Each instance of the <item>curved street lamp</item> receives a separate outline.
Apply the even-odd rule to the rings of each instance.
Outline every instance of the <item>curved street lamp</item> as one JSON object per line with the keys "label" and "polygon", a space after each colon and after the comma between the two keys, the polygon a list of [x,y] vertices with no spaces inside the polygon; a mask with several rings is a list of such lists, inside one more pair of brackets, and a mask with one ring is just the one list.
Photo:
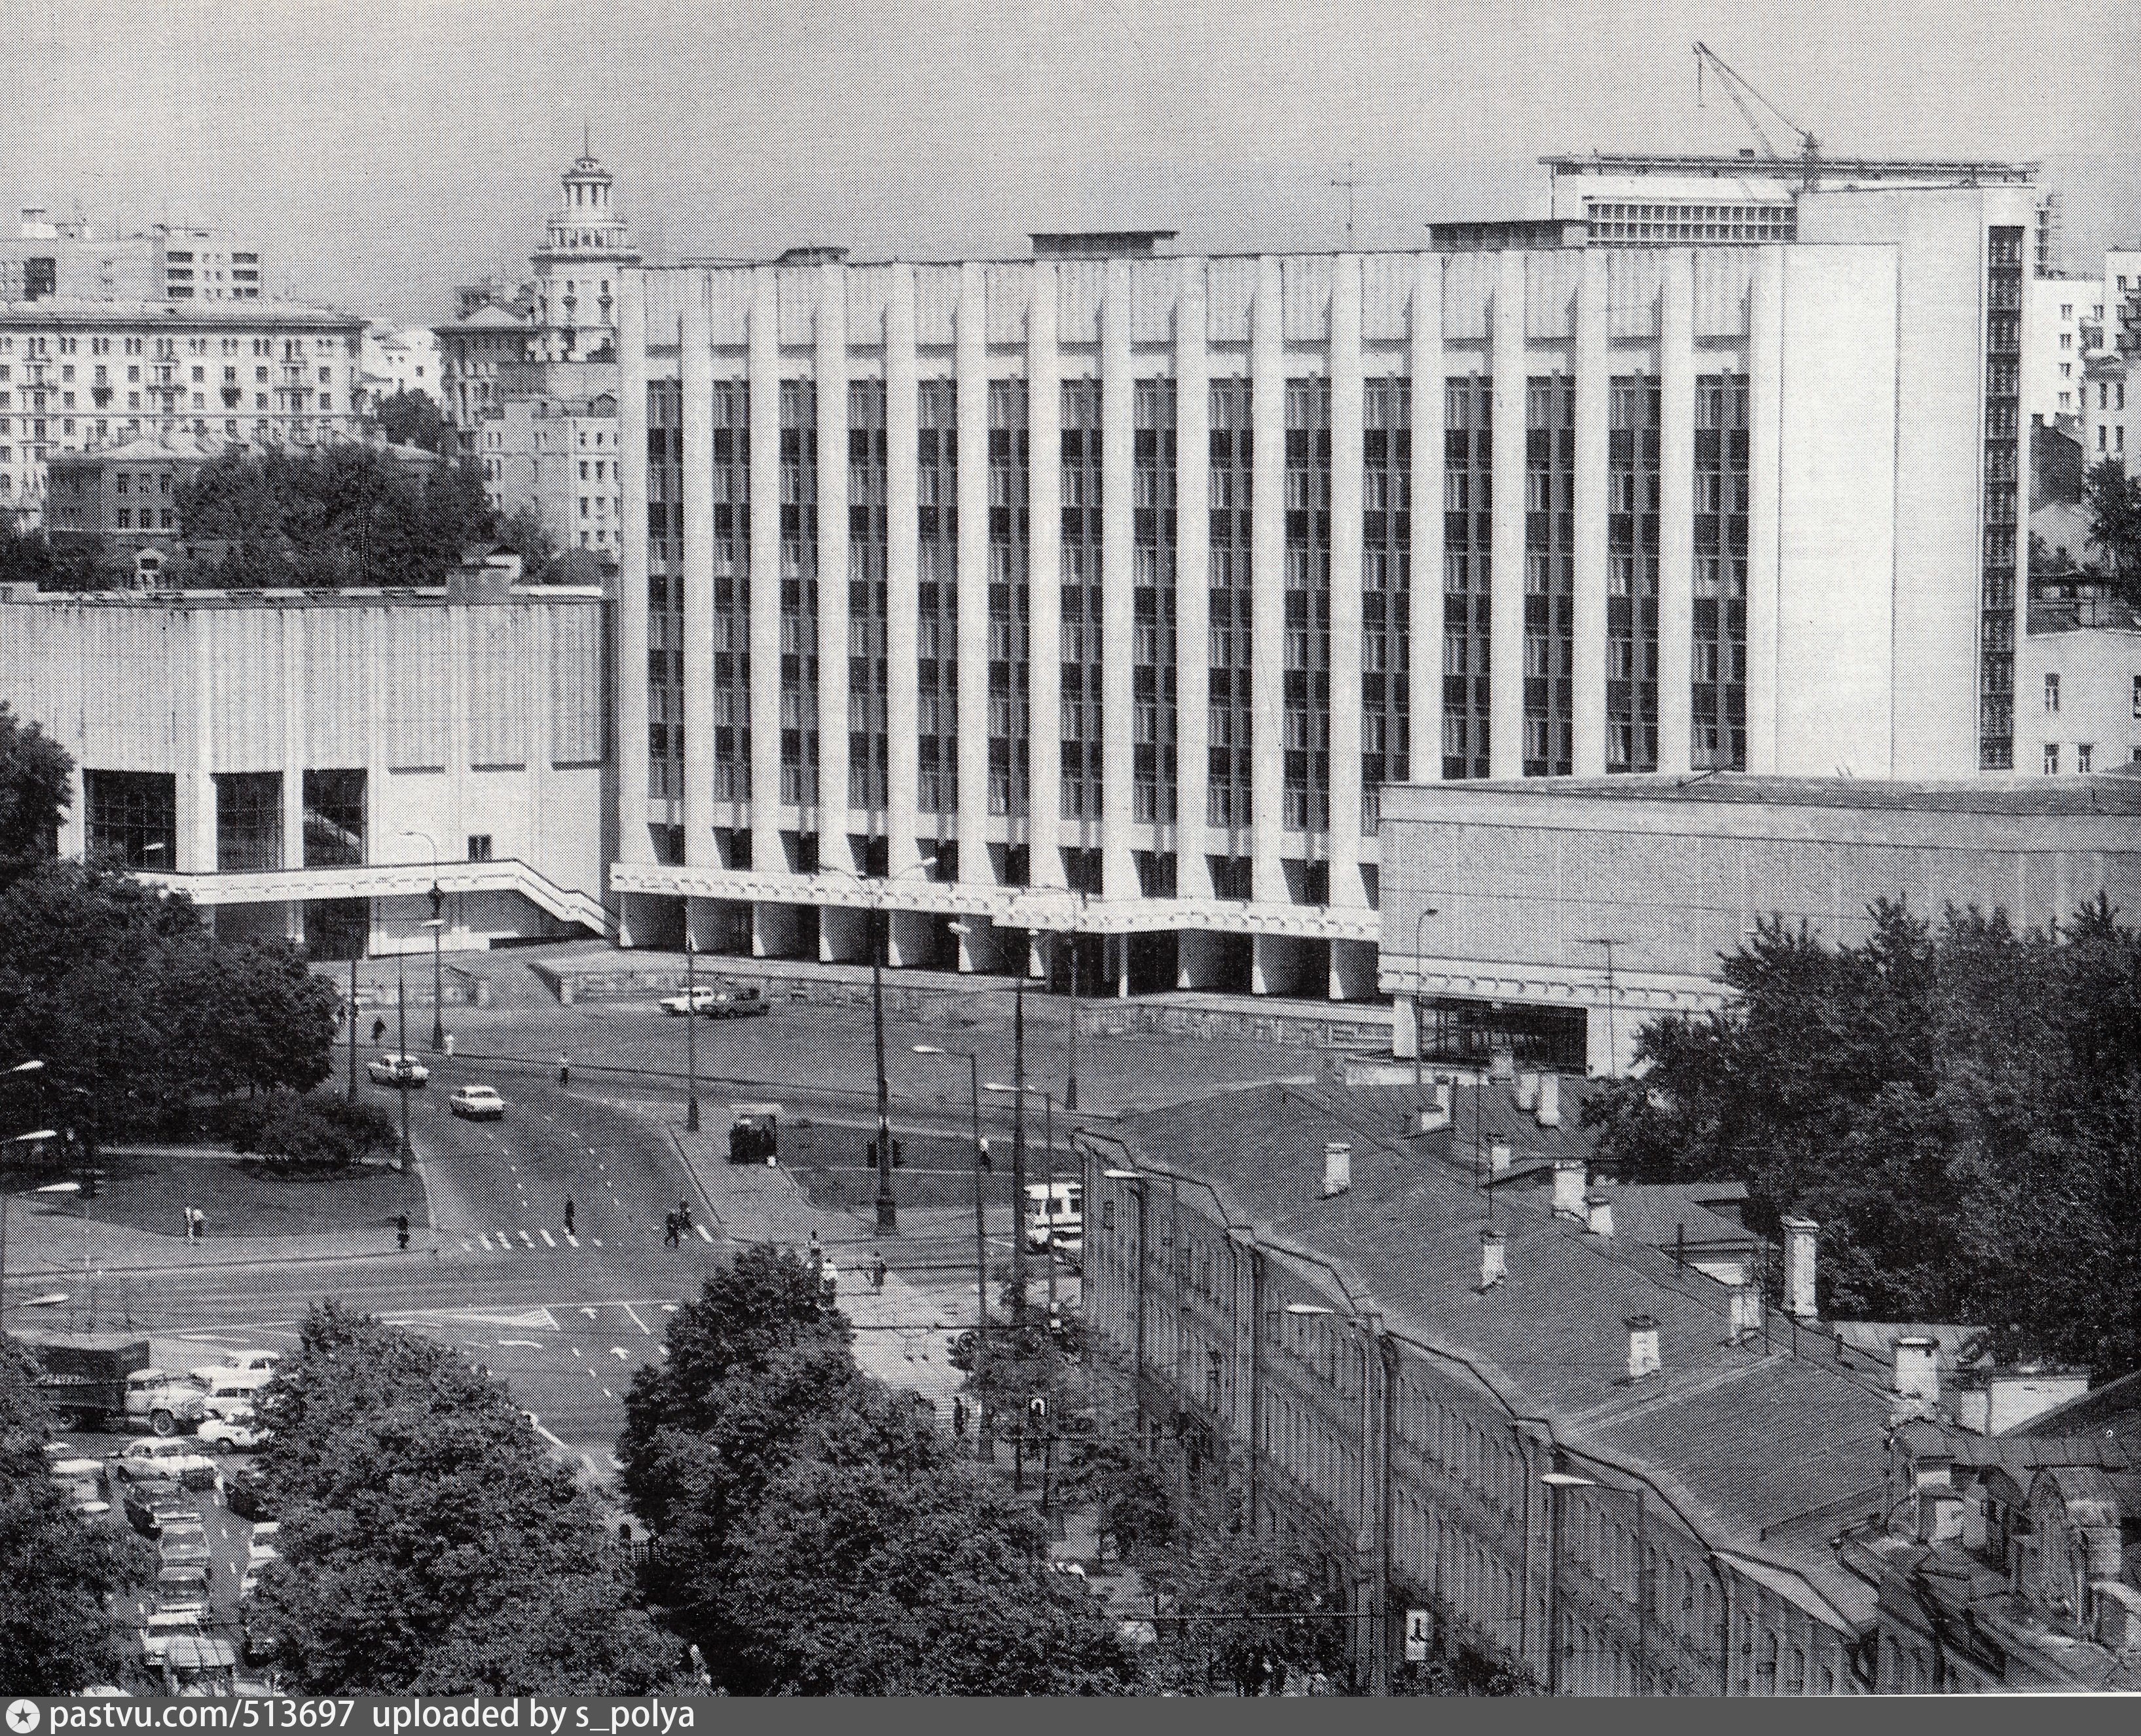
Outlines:
{"label": "curved street lamp", "polygon": [[435,1053],[443,1050],[445,1044],[442,994],[441,938],[444,925],[442,913],[444,895],[438,880],[439,856],[436,840],[426,831],[417,829],[402,829],[399,836],[422,839],[430,849],[432,882],[428,895],[431,905],[432,920],[424,925],[432,928],[434,945],[434,1023],[431,1047]]}

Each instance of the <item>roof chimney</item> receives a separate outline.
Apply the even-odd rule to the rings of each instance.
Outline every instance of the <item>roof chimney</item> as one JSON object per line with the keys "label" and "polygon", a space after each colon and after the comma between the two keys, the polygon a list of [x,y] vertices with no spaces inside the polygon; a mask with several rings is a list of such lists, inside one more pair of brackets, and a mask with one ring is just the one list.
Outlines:
{"label": "roof chimney", "polygon": [[1519,1111],[1528,1113],[1532,1112],[1538,1105],[1540,1077],[1538,1072],[1529,1069],[1518,1073],[1514,1096],[1514,1105]]}
{"label": "roof chimney", "polygon": [[1490,1144],[1489,1154],[1489,1180],[1504,1176],[1510,1168],[1513,1159],[1513,1149],[1506,1142],[1495,1142]]}
{"label": "roof chimney", "polygon": [[1558,1102],[1558,1073],[1543,1073],[1538,1078],[1536,1112],[1538,1124],[1543,1128],[1557,1128],[1561,1122]]}
{"label": "roof chimney", "polygon": [[1480,1280],[1479,1288],[1482,1293],[1504,1282],[1507,1275],[1506,1255],[1506,1236],[1501,1230],[1488,1230],[1481,1232]]}
{"label": "roof chimney", "polygon": [[1585,1197],[1587,1178],[1586,1161],[1581,1158],[1566,1157],[1556,1159],[1553,1163],[1552,1207],[1554,1216],[1581,1221],[1586,1218]]}
{"label": "roof chimney", "polygon": [[1798,1320],[1811,1320],[1819,1315],[1816,1297],[1816,1262],[1818,1226],[1811,1220],[1788,1216],[1781,1221],[1785,1240],[1784,1277],[1784,1310]]}
{"label": "roof chimney", "polygon": [[1893,1389],[1899,1397],[1922,1402],[1931,1407],[1939,1398],[1938,1343],[1932,1336],[1898,1337],[1893,1347]]}
{"label": "roof chimney", "polygon": [[1416,1111],[1414,1132],[1422,1133],[1440,1131],[1452,1126],[1451,1088],[1449,1081],[1438,1079],[1434,1084],[1430,1104]]}
{"label": "roof chimney", "polygon": [[1627,1318],[1625,1322],[1628,1333],[1627,1378],[1632,1383],[1661,1373],[1658,1322],[1647,1314]]}
{"label": "roof chimney", "polygon": [[1733,1286],[1730,1294],[1730,1335],[1734,1343],[1741,1342],[1760,1332],[1763,1323],[1763,1304],[1760,1290],[1753,1283],[1744,1283]]}
{"label": "roof chimney", "polygon": [[1586,1197],[1586,1228],[1588,1234],[1610,1239],[1614,1234],[1611,1196],[1602,1192],[1592,1192]]}
{"label": "roof chimney", "polygon": [[1322,1196],[1327,1198],[1349,1191],[1351,1184],[1350,1168],[1351,1144],[1341,1142],[1327,1142],[1324,1147],[1324,1164]]}

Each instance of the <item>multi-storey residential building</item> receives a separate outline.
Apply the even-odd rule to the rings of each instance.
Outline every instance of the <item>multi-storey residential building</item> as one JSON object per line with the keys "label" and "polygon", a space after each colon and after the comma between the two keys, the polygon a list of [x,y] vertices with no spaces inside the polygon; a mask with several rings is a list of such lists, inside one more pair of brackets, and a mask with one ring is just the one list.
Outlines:
{"label": "multi-storey residential building", "polygon": [[[1708,1226],[1737,1228],[1687,1189],[1590,1186],[1574,1106],[1532,1079],[1533,1111],[1509,1127],[1508,1087],[1492,1087],[1495,1176],[1474,1169],[1469,1088],[1407,1138],[1389,1097],[1276,1085],[1138,1116],[1115,1130],[1078,1133],[1085,1190],[1085,1321],[1097,1339],[1134,1372],[1139,1433],[1179,1442],[1193,1477],[1225,1477],[1258,1535],[1286,1539],[1325,1561],[1329,1586],[1353,1611],[1359,1680],[1380,1682],[1419,1612],[1438,1645],[1516,1669],[1551,1693],[1836,1695],[1872,1686],[1874,1590],[1838,1563],[1828,1540],[1880,1499],[1888,1372],[1848,1353],[1816,1315],[1814,1224],[1787,1218],[1784,1294],[1767,1300],[1746,1267],[1697,1252]],[[1512,1179],[1543,1164],[1550,1186]]]}
{"label": "multi-storey residential building", "polygon": [[2106,462],[2115,464],[2132,476],[2141,462],[2141,348],[2128,353],[2106,350],[2092,356],[2084,365],[2080,380],[2080,431],[2084,465],[2092,466]]}
{"label": "multi-storey residential building", "polygon": [[2072,420],[2079,412],[2087,352],[2084,340],[2086,317],[2099,291],[2094,279],[2058,275],[2034,278],[2026,287],[2030,302],[2029,344],[2023,367],[2022,411],[2033,426]]}
{"label": "multi-storey residential building", "polygon": [[1382,787],[1405,782],[1750,771],[1922,778],[2010,768],[2025,431],[2018,405],[2035,189],[1980,180],[1796,193],[1787,240],[1730,232],[1597,237],[1587,245],[1381,254],[1165,258],[1041,245],[1031,260],[651,269],[627,275],[621,316],[624,548],[618,700],[626,806],[613,878],[628,938],[746,932],[764,952],[858,959],[882,900],[895,960],[1022,966],[1031,931],[1081,935],[1087,983],[1367,996],[1376,992]]}
{"label": "multi-storey residential building", "polygon": [[194,476],[219,451],[182,436],[170,442],[145,438],[56,455],[48,460],[45,527],[55,535],[92,535],[124,545],[173,541],[184,533],[176,500]]}
{"label": "multi-storey residential building", "polygon": [[613,563],[622,542],[618,460],[616,328],[622,274],[639,264],[624,219],[613,203],[613,176],[585,150],[563,175],[561,205],[548,219],[544,245],[532,257],[534,279],[509,302],[501,286],[464,289],[460,318],[439,331],[445,409],[460,454],[480,461],[491,504],[504,514],[531,509],[562,549],[583,548]]}
{"label": "multi-storey residential building", "polygon": [[363,337],[362,367],[367,393],[376,401],[405,392],[421,393],[439,402],[444,389],[441,372],[441,354],[437,334],[429,328],[418,327],[396,328],[374,323],[367,326]]}
{"label": "multi-storey residential building", "polygon": [[26,525],[40,521],[46,495],[45,466],[50,456],[144,439],[305,446],[353,436],[358,432],[362,323],[355,317],[293,303],[47,301],[0,303],[0,506]]}
{"label": "multi-storey residential building", "polygon": [[16,237],[0,239],[0,301],[32,301],[54,298],[72,300],[257,301],[263,298],[263,269],[259,250],[208,228],[160,223],[134,236],[99,238],[84,219],[53,222],[42,207],[25,207]]}

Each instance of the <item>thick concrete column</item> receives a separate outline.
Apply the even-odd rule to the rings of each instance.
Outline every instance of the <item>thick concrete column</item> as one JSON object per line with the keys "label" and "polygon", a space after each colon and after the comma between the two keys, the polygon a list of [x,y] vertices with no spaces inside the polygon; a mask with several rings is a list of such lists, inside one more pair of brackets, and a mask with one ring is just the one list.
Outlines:
{"label": "thick concrete column", "polygon": [[1174,333],[1176,387],[1177,624],[1176,666],[1177,890],[1184,900],[1209,899],[1212,890],[1205,830],[1208,795],[1209,673],[1209,387],[1205,260],[1187,257],[1179,261]]}
{"label": "thick concrete column", "polygon": [[1028,319],[1030,707],[1028,837],[1031,885],[1058,889],[1066,884],[1059,842],[1061,806],[1061,365],[1057,343],[1058,286],[1056,266],[1043,262],[1031,267],[1031,296]]}
{"label": "thick concrete column", "polygon": [[1137,896],[1138,883],[1131,841],[1132,803],[1134,555],[1132,502],[1134,416],[1131,348],[1131,276],[1129,261],[1118,259],[1108,264],[1100,317],[1102,516],[1101,587],[1102,811],[1100,826],[1104,897],[1123,898]]}
{"label": "thick concrete column", "polygon": [[450,604],[444,611],[446,647],[447,719],[445,801],[444,816],[434,816],[430,829],[436,834],[436,846],[443,856],[464,836],[471,751],[470,684],[467,675],[471,662],[472,609],[470,605]]}
{"label": "thick concrete column", "polygon": [[1442,596],[1444,559],[1443,478],[1446,400],[1443,341],[1443,257],[1432,252],[1417,254],[1410,332],[1411,535],[1409,585],[1410,777],[1413,781],[1440,781],[1442,771]]}
{"label": "thick concrete column", "polygon": [[1757,251],[1750,313],[1750,483],[1747,599],[1747,771],[1773,772],[1777,764],[1779,447],[1784,251],[1781,246],[1767,246]]}
{"label": "thick concrete column", "polygon": [[[308,708],[297,701],[305,690],[304,674],[308,639],[312,616],[309,611],[286,608],[277,611],[280,624],[279,649],[283,699],[280,759],[281,867],[299,870],[304,866],[303,794]],[[302,905],[294,904],[288,915],[297,925],[292,939],[303,939]]]}
{"label": "thick concrete column", "polygon": [[918,393],[913,268],[897,264],[893,268],[885,328],[888,521],[887,546],[888,753],[886,826],[888,875],[898,875],[918,861]]}
{"label": "thick concrete column", "polygon": [[1692,253],[1675,249],[1665,254],[1660,327],[1661,427],[1659,625],[1659,772],[1683,773],[1691,767],[1693,566],[1694,348]]}
{"label": "thick concrete column", "polygon": [[[987,683],[988,669],[988,402],[985,274],[981,264],[969,262],[962,266],[956,318],[957,575],[957,878],[963,884],[989,886],[995,882],[987,852],[988,781]],[[971,969],[969,940],[961,940],[961,969]]]}
{"label": "thick concrete column", "polygon": [[1283,903],[1287,898],[1282,865],[1284,604],[1284,517],[1285,371],[1282,265],[1279,258],[1260,258],[1251,326],[1252,427],[1253,433],[1252,558],[1253,896],[1257,902]]}
{"label": "thick concrete column", "polygon": [[752,272],[752,298],[748,317],[750,549],[751,604],[748,616],[751,825],[753,865],[764,869],[785,866],[780,836],[780,397],[777,282],[773,269],[761,266]]}
{"label": "thick concrete column", "polygon": [[683,805],[686,865],[703,866],[719,861],[711,838],[713,648],[712,570],[713,508],[711,482],[712,365],[708,279],[702,274],[687,283],[681,343],[683,528],[683,697],[685,737]]}
{"label": "thick concrete column", "polygon": [[637,267],[625,271],[618,290],[620,380],[618,461],[621,488],[620,570],[613,630],[616,649],[613,702],[617,730],[615,746],[618,813],[618,855],[625,861],[651,864],[655,856],[646,818],[648,748],[647,589],[648,573],[648,494],[647,469],[647,377],[646,274]]}
{"label": "thick concrete column", "polygon": [[1526,254],[1513,249],[1499,254],[1492,313],[1493,398],[1493,478],[1489,749],[1489,772],[1495,779],[1518,779],[1523,774],[1527,364],[1526,343]]}
{"label": "thick concrete column", "polygon": [[1331,570],[1330,579],[1331,634],[1328,752],[1330,767],[1329,904],[1335,908],[1361,908],[1366,901],[1360,870],[1361,803],[1361,693],[1364,388],[1361,346],[1361,262],[1358,255],[1345,254],[1335,261],[1329,345],[1331,433]]}
{"label": "thick concrete column", "polygon": [[1573,506],[1573,736],[1572,772],[1578,777],[1602,777],[1606,765],[1607,523],[1611,360],[1607,338],[1608,254],[1601,249],[1585,251],[1576,313],[1575,407],[1576,462]]}
{"label": "thick concrete column", "polygon": [[194,696],[189,767],[176,779],[175,823],[177,862],[168,866],[180,873],[213,873],[218,870],[218,831],[216,807],[214,701],[217,669],[212,631],[214,617],[204,610],[189,614]]}
{"label": "thick concrete column", "polygon": [[820,268],[815,326],[816,445],[819,604],[817,619],[819,775],[817,821],[821,862],[852,869],[849,799],[849,584],[850,535],[849,490],[846,268],[834,262]]}

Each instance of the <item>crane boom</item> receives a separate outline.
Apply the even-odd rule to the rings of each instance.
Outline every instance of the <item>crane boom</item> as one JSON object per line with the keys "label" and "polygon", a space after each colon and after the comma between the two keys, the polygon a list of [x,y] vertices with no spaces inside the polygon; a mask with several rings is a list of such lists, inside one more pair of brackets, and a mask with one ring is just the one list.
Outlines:
{"label": "crane boom", "polygon": [[1715,53],[1705,43],[1697,41],[1692,46],[1697,65],[1699,102],[1705,68],[1717,72],[1728,96],[1759,141],[1765,155],[1774,160],[1779,155],[1747,99],[1760,105],[1796,139],[1804,172],[1804,186],[1811,190],[1818,181],[1819,156],[1819,141],[1813,133],[1799,126]]}

